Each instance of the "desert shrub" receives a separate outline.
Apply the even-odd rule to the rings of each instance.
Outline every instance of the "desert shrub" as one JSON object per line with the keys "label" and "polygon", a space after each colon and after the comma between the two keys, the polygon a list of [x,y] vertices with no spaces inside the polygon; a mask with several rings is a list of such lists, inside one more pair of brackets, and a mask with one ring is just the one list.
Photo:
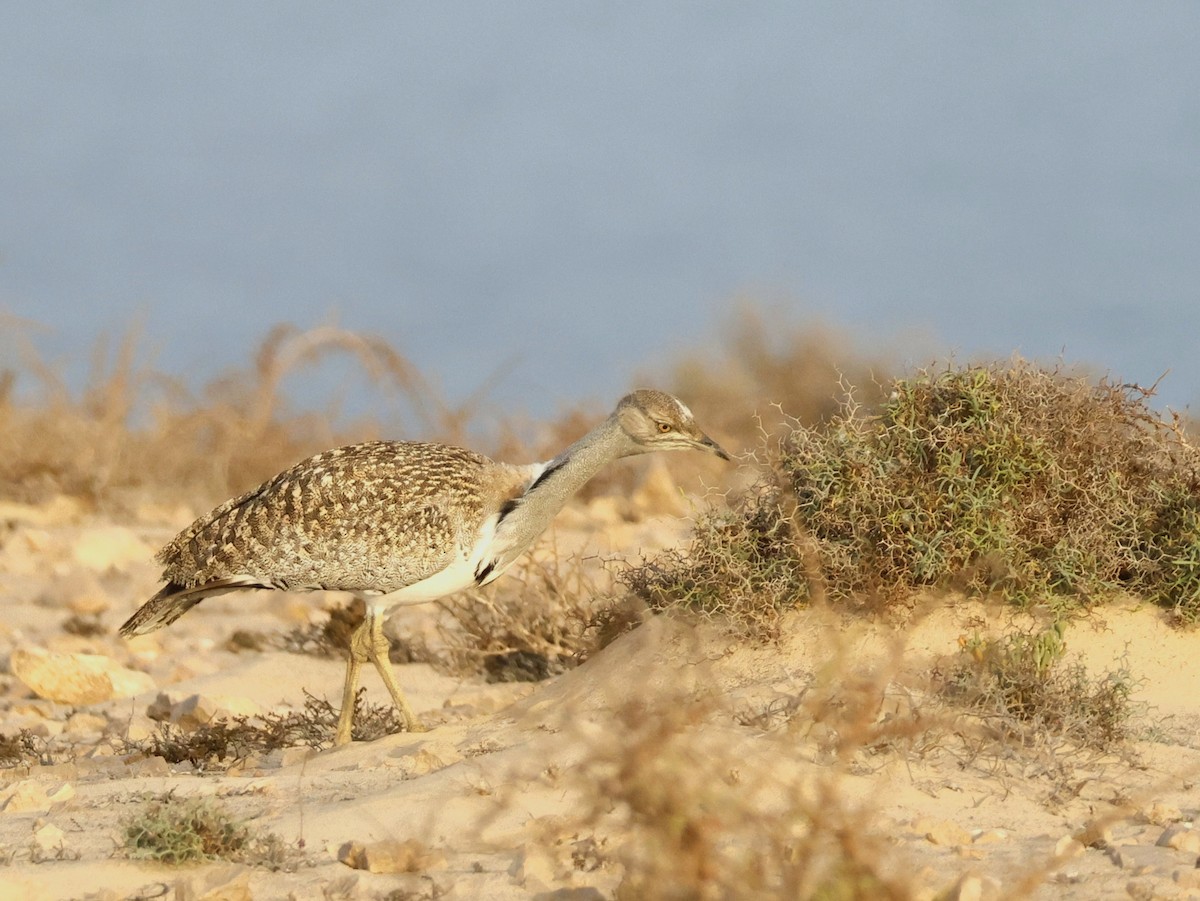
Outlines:
{"label": "desert shrub", "polygon": [[671,899],[768,898],[825,899],[906,899],[918,894],[884,835],[871,829],[873,816],[842,798],[835,778],[813,782],[744,756],[745,750],[702,741],[702,724],[714,712],[709,704],[692,698],[654,698],[627,701],[614,711],[612,720],[592,734],[588,753],[575,774],[594,807],[581,813],[584,828],[613,829],[610,855],[624,867],[617,898]]}
{"label": "desert shrub", "polygon": [[1083,664],[1065,660],[1064,623],[1057,621],[1042,631],[1020,631],[997,639],[976,636],[960,640],[961,652],[944,673],[935,673],[935,688],[945,700],[974,712],[1007,736],[1039,742],[1049,735],[1064,739],[1079,748],[1105,752],[1128,740],[1134,716],[1133,677],[1125,668],[1092,677]]}
{"label": "desert shrub", "polygon": [[[269,712],[253,717],[241,715],[228,719],[219,717],[190,731],[169,723],[160,723],[157,730],[144,739],[125,741],[122,752],[161,757],[169,763],[189,763],[198,770],[207,770],[226,761],[233,763],[284,748],[300,746],[322,749],[331,746],[335,734],[338,713],[328,701],[305,693],[305,705],[301,710],[278,713]],[[360,688],[356,694],[352,738],[356,741],[369,741],[405,730],[403,720],[393,705],[372,705],[365,701],[366,688]]]}
{"label": "desert shrub", "polygon": [[48,749],[45,739],[37,736],[28,729],[21,729],[14,735],[0,734],[0,768],[7,768],[25,765],[37,765],[48,761]]}
{"label": "desert shrub", "polygon": [[183,799],[169,796],[151,801],[123,823],[124,846],[130,857],[154,860],[166,864],[179,864],[193,861],[219,859],[241,860],[251,846],[252,840],[249,827],[233,818],[212,799],[202,798]]}
{"label": "desert shrub", "polygon": [[670,549],[621,571],[618,578],[653,611],[681,608],[700,615],[722,619],[762,639],[776,636],[781,614],[809,594],[813,584],[820,581],[807,542],[796,533],[794,521],[786,515],[779,489],[761,484],[726,507],[714,506],[699,514],[690,546],[685,549]]}
{"label": "desert shrub", "polygon": [[445,668],[459,674],[481,674],[490,682],[541,681],[576,666],[601,647],[608,633],[604,627],[617,619],[614,599],[597,590],[594,571],[577,555],[562,554],[551,536],[542,539],[533,552],[516,562],[513,573],[487,587],[440,602],[445,615],[438,629],[441,645],[436,656]]}
{"label": "desert shrub", "polygon": [[55,494],[72,495],[99,506],[127,503],[132,490],[141,498],[209,504],[213,498],[233,495],[318,450],[379,435],[379,422],[345,422],[336,409],[297,412],[284,401],[283,384],[297,373],[335,357],[355,363],[367,380],[384,388],[391,432],[459,441],[474,410],[473,401],[454,407],[444,402],[401,353],[379,338],[329,325],[304,331],[280,325],[263,340],[252,366],[222,375],[195,392],[140,361],[137,332],[130,332],[115,350],[99,341],[83,389],[74,392],[25,334],[33,326],[16,321],[8,336],[16,344],[19,363],[0,370],[0,498],[37,502]]}
{"label": "desert shrub", "polygon": [[1061,608],[1120,590],[1138,591],[1189,619],[1200,606],[1200,458],[1177,422],[1164,422],[1147,407],[1148,390],[1065,374],[1016,361],[1003,365],[947,366],[893,382],[886,400],[872,412],[849,397],[838,414],[819,427],[792,422],[766,450],[767,478],[730,513],[701,521],[690,553],[651,560],[625,579],[652,603],[710,611],[736,597],[739,608],[783,609],[818,591],[841,604],[869,599],[892,605],[928,588],[953,588],[1027,604],[1045,598]]}

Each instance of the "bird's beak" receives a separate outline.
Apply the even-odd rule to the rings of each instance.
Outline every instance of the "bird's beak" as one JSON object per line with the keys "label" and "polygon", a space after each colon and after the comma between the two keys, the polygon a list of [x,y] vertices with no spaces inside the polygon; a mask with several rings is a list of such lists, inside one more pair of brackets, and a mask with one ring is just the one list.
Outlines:
{"label": "bird's beak", "polygon": [[702,433],[700,438],[695,441],[695,446],[699,449],[712,454],[724,460],[729,461],[733,458],[711,438],[707,435]]}

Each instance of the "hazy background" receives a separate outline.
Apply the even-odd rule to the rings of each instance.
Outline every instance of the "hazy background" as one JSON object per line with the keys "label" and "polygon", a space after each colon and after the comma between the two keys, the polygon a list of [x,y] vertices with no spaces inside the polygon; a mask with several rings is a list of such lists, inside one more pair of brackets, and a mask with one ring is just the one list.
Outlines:
{"label": "hazy background", "polygon": [[[119,335],[140,319],[157,367],[195,382],[247,359],[272,324],[338,322],[389,338],[455,399],[511,364],[493,393],[498,404],[546,412],[583,397],[606,399],[687,348],[714,345],[736,297],[758,297],[792,323],[819,319],[846,330],[863,349],[890,348],[898,361],[923,362],[931,354],[1062,357],[1144,384],[1171,370],[1159,397],[1177,408],[1200,398],[1200,3],[1181,3],[488,3],[5,3],[0,31],[0,309],[50,326],[36,341],[78,376],[99,332]],[[320,373],[289,385],[299,397],[320,396]]]}

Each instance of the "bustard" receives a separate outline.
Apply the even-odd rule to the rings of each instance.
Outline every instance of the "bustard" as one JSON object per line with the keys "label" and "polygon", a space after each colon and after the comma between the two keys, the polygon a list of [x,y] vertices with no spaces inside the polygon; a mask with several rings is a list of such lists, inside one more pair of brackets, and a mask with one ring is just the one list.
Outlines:
{"label": "bustard", "polygon": [[432,601],[469,587],[485,585],[499,577],[536,539],[573,494],[594,475],[615,459],[658,450],[698,449],[728,460],[730,456],[697,426],[688,407],[668,393],[643,389],[624,396],[607,419],[550,461],[526,465],[507,465],[462,448],[433,443],[374,441],[319,453],[199,518],[158,553],[167,583],[119,629],[124,637],[143,634],[171,624],[204,598],[242,589],[338,590],[351,592],[365,600],[366,617],[352,636],[335,744],[349,742],[359,670],[368,659],[375,665],[410,731],[425,731],[395,679],[381,625],[391,607]]}

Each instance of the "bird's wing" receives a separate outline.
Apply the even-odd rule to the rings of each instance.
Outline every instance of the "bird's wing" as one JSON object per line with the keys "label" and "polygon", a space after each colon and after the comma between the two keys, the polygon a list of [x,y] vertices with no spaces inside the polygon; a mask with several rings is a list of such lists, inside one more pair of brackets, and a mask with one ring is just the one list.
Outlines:
{"label": "bird's wing", "polygon": [[481,516],[479,481],[481,470],[491,462],[471,452],[442,445],[399,442],[372,442],[327,452],[305,460],[255,489],[216,508],[179,534],[160,554],[165,578],[185,588],[195,588],[224,579],[239,578],[278,588],[324,588],[393,591],[433,575],[451,564],[464,544],[469,545]]}

